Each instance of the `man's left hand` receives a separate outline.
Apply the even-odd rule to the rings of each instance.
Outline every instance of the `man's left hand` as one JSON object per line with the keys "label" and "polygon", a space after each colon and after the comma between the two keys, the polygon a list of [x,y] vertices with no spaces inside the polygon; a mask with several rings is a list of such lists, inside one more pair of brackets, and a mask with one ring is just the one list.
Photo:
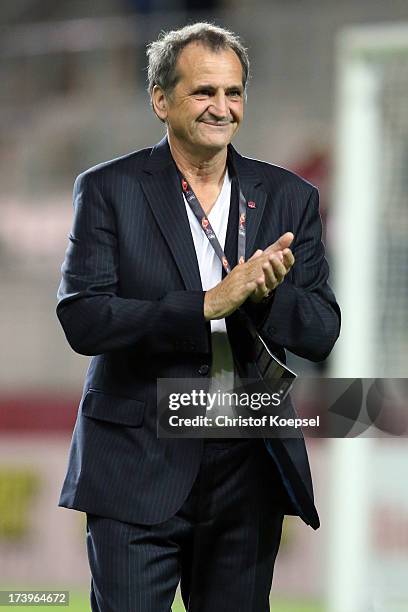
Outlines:
{"label": "man's left hand", "polygon": [[[257,286],[253,293],[248,298],[254,303],[258,303],[271,296],[271,295],[278,285],[282,283],[285,277],[290,270],[294,263],[295,259],[292,252],[288,247],[282,250],[271,250],[269,260],[262,265],[263,275],[257,279]],[[265,251],[259,250],[255,252],[251,259],[254,259],[269,251],[269,246]]]}

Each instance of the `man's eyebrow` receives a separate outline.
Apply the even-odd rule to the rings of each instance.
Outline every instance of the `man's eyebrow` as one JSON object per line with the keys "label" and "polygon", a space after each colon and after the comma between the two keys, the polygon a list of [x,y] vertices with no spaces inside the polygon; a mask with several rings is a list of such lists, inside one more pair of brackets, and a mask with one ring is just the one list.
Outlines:
{"label": "man's eyebrow", "polygon": [[243,92],[244,88],[242,84],[236,84],[238,85],[233,85],[227,88],[227,91],[236,90]]}
{"label": "man's eyebrow", "polygon": [[205,89],[206,90],[213,90],[217,89],[212,85],[208,84],[200,84],[193,87],[193,90],[196,91]]}
{"label": "man's eyebrow", "polygon": [[[193,91],[206,90],[215,91],[216,87],[212,85],[208,84],[200,84],[193,87]],[[226,91],[238,90],[242,92],[244,89],[242,84],[238,84],[234,85],[231,85],[226,88]]]}

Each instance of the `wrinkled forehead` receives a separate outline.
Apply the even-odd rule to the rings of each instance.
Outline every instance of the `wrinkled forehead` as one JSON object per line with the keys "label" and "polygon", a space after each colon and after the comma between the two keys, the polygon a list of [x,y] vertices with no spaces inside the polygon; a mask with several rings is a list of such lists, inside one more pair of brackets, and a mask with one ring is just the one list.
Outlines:
{"label": "wrinkled forehead", "polygon": [[225,48],[213,49],[199,42],[191,42],[180,53],[176,65],[177,81],[186,83],[203,82],[215,85],[213,86],[224,84],[228,86],[238,85],[242,85],[244,77],[242,64],[238,56],[233,49],[229,47]]}

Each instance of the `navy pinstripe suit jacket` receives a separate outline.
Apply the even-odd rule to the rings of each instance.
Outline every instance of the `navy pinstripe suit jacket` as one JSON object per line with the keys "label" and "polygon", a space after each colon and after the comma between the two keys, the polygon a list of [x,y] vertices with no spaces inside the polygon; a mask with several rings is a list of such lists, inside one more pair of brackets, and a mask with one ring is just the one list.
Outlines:
{"label": "navy pinstripe suit jacket", "polygon": [[[75,215],[59,287],[57,313],[71,347],[80,354],[92,355],[72,441],[68,469],[59,505],[132,523],[154,524],[166,520],[180,508],[190,491],[199,467],[204,443],[199,439],[156,439],[156,378],[199,377],[204,364],[211,364],[210,328],[203,315],[204,296],[193,241],[175,168],[166,137],[158,145],[96,166],[80,175],[74,186]],[[340,312],[328,283],[328,268],[322,243],[317,190],[290,171],[241,156],[230,145],[229,158],[239,176],[241,188],[247,200],[256,202],[256,207],[247,209],[247,259],[258,248],[264,249],[286,231],[293,231],[296,264],[276,291],[272,306],[247,306],[247,312],[261,330],[271,349],[284,360],[284,348],[316,362],[327,357],[339,333]],[[316,529],[319,525],[304,439],[266,440],[267,447],[281,474],[287,490],[286,513],[298,514]],[[235,358],[250,365],[250,349],[242,339],[242,323],[237,312],[227,319],[227,327]],[[231,206],[225,251],[232,264],[236,261],[237,207]]]}

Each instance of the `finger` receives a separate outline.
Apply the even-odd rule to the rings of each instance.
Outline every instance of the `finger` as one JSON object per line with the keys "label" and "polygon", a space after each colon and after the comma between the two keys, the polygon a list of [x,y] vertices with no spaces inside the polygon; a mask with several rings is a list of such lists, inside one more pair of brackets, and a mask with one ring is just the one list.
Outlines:
{"label": "finger", "polygon": [[279,260],[283,262],[283,251],[280,250],[276,251],[267,250],[264,252],[266,256],[266,261],[270,262],[271,257],[275,257]]}
{"label": "finger", "polygon": [[267,248],[265,251],[270,252],[275,252],[280,250],[282,251],[290,246],[294,239],[294,236],[292,232],[287,232],[281,236],[276,242],[269,246]]}
{"label": "finger", "polygon": [[282,282],[288,271],[283,263],[278,260],[275,257],[271,262],[271,266],[274,274],[278,283],[278,284]]}
{"label": "finger", "polygon": [[251,261],[260,257],[263,253],[264,252],[260,249],[257,249],[254,254],[250,257],[248,261]]}
{"label": "finger", "polygon": [[265,284],[268,291],[268,292],[272,290],[276,287],[278,283],[278,279],[275,274],[274,270],[271,263],[269,263],[263,268],[265,279]]}
{"label": "finger", "polygon": [[285,249],[283,252],[283,262],[285,266],[288,270],[294,265],[295,261],[294,255],[290,249]]}
{"label": "finger", "polygon": [[246,295],[248,296],[256,291],[257,287],[257,285],[256,281],[250,281],[245,284]]}
{"label": "finger", "polygon": [[287,248],[291,245],[294,239],[294,234],[291,232],[287,232],[281,236],[276,242],[275,244],[276,248],[276,250],[282,250],[282,251]]}
{"label": "finger", "polygon": [[264,299],[270,292],[268,288],[266,287],[264,277],[259,277],[257,280],[257,286],[254,292],[249,296],[251,301],[255,303],[258,303]]}
{"label": "finger", "polygon": [[263,264],[269,261],[270,254],[263,252],[257,257],[252,256],[250,260],[245,263],[245,267],[242,268],[242,273],[246,274],[248,280],[255,279],[263,274],[262,269]]}
{"label": "finger", "polygon": [[262,298],[269,292],[269,288],[267,287],[265,274],[261,275],[263,276],[257,279],[257,294],[258,292],[261,298]]}
{"label": "finger", "polygon": [[261,251],[261,255],[252,258],[245,263],[245,269],[243,266],[240,271],[246,275],[246,280],[249,281],[254,279],[255,280],[264,273],[264,266],[269,266],[271,258],[276,258],[278,262],[281,256],[283,261],[283,255],[282,251],[275,253]]}
{"label": "finger", "polygon": [[269,289],[274,289],[277,285],[281,283],[289,270],[275,255],[271,255],[268,268],[264,267],[264,272],[266,279],[266,283]]}

